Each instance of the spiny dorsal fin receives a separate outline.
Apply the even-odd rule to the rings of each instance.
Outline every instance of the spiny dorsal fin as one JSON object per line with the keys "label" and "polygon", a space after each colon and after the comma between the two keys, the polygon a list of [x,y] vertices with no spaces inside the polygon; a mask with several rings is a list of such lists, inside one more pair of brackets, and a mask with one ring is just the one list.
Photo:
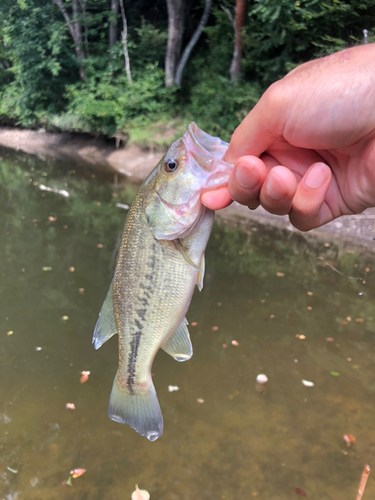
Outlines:
{"label": "spiny dorsal fin", "polygon": [[178,239],[175,239],[177,240],[174,240],[176,246],[187,263],[195,269],[202,272],[202,269],[197,266],[191,259],[190,257],[181,243],[182,242]]}
{"label": "spiny dorsal fin", "polygon": [[166,352],[170,355],[176,360],[180,362],[185,361],[191,358],[193,353],[193,350],[187,326],[188,323],[185,317],[180,326],[175,333],[169,340],[162,348]]}
{"label": "spiny dorsal fin", "polygon": [[111,283],[110,287],[105,300],[102,306],[95,328],[92,341],[94,345],[95,349],[99,349],[106,341],[118,332],[116,327],[113,309],[113,297],[112,295],[113,283]]}

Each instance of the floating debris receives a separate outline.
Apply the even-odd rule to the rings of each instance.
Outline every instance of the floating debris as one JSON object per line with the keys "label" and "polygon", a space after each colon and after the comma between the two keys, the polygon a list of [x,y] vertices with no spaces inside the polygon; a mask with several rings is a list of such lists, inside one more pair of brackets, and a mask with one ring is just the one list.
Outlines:
{"label": "floating debris", "polygon": [[276,276],[280,277],[284,277],[285,275],[285,273],[279,272],[278,273],[277,271]]}
{"label": "floating debris", "polygon": [[345,434],[343,435],[343,439],[345,442],[347,447],[349,447],[353,444],[355,443],[356,439],[353,435],[349,434]]}
{"label": "floating debris", "polygon": [[312,296],[313,296],[313,292],[309,291],[307,291],[307,295]]}
{"label": "floating debris", "polygon": [[333,376],[337,377],[341,374],[338,372],[337,372],[332,371],[329,373]]}
{"label": "floating debris", "polygon": [[103,244],[99,244],[101,243],[97,244],[97,248],[101,249],[102,247],[103,249]]}
{"label": "floating debris", "polygon": [[174,392],[179,390],[179,388],[180,387],[176,386],[169,385],[168,388],[168,392]]}
{"label": "floating debris", "polygon": [[314,387],[315,384],[311,381],[309,381],[302,379],[302,384],[307,387]]}
{"label": "floating debris", "polygon": [[49,216],[48,219],[50,222],[55,222],[57,219],[57,217]]}
{"label": "floating debris", "polygon": [[303,334],[296,334],[296,338],[298,338],[300,340],[305,340],[307,337]]}
{"label": "floating debris", "polygon": [[227,345],[226,344],[222,344],[222,346],[225,350],[227,347]]}
{"label": "floating debris", "polygon": [[129,205],[126,204],[116,203],[115,206],[122,209],[127,210],[129,209]]}
{"label": "floating debris", "polygon": [[74,272],[75,270],[76,269],[72,266],[70,267],[69,268],[69,272]]}
{"label": "floating debris", "polygon": [[239,343],[235,340],[232,340],[231,343],[232,345],[237,347],[238,345],[239,347]]}
{"label": "floating debris", "polygon": [[83,475],[86,471],[86,469],[78,468],[75,469],[70,471],[70,474],[73,479],[77,478]]}
{"label": "floating debris", "polygon": [[8,337],[9,336],[13,335],[14,332],[11,330],[7,332]]}
{"label": "floating debris", "polygon": [[204,399],[200,398],[198,398],[197,401],[198,403],[203,404],[204,403]]}
{"label": "floating debris", "polygon": [[365,465],[361,478],[358,490],[357,499],[355,500],[362,500],[364,491],[365,489],[369,474],[370,474],[370,467],[369,465]]}
{"label": "floating debris", "polygon": [[16,474],[18,473],[18,470],[10,467],[7,467],[8,470],[13,473]]}
{"label": "floating debris", "polygon": [[38,346],[36,348],[35,346],[35,351],[41,351],[42,349],[42,347]]}
{"label": "floating debris", "polygon": [[68,319],[70,318],[66,315],[65,315],[61,317],[61,320],[64,321],[70,320]]}
{"label": "floating debris", "polygon": [[311,311],[313,308],[311,306],[307,306],[307,310]]}
{"label": "floating debris", "polygon": [[76,408],[75,409],[75,404],[73,403],[66,403],[65,407],[66,409],[75,410]]}
{"label": "floating debris", "polygon": [[51,271],[52,269],[52,267],[47,266],[43,266],[45,267],[42,267],[42,271]]}
{"label": "floating debris", "polygon": [[210,329],[213,331],[218,331],[218,326],[214,326]]}
{"label": "floating debris", "polygon": [[89,379],[90,371],[82,371],[81,374],[80,383],[82,384],[84,383]]}
{"label": "floating debris", "polygon": [[79,288],[78,290],[81,295],[84,295],[85,289],[83,288]]}
{"label": "floating debris", "polygon": [[70,196],[68,192],[65,190],[59,190],[54,188],[48,187],[42,184],[40,184],[39,187],[40,190],[45,191],[51,192],[57,194],[59,194],[65,197],[69,197]]}
{"label": "floating debris", "polygon": [[197,326],[199,324],[196,322],[192,322],[191,325],[193,327]]}
{"label": "floating debris", "polygon": [[362,318],[356,318],[355,321],[355,323],[360,324],[358,323],[363,323],[364,321],[364,319]]}
{"label": "floating debris", "polygon": [[327,337],[326,340],[328,342],[333,342],[334,340],[334,338],[332,337]]}
{"label": "floating debris", "polygon": [[144,490],[140,490],[138,487],[138,485],[136,485],[135,488],[136,488],[134,492],[132,493],[131,500],[148,500],[150,499],[150,495],[148,491]]}
{"label": "floating debris", "polygon": [[305,491],[300,488],[297,487],[292,490],[297,494],[302,496],[307,497],[307,495]]}

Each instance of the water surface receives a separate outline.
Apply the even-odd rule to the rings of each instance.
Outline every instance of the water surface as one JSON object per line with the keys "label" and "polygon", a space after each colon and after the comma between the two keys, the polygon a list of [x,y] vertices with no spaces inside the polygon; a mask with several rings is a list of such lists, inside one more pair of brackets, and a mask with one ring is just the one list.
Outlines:
{"label": "water surface", "polygon": [[[41,161],[27,155],[1,150],[0,171],[0,487],[1,499],[54,500],[128,500],[136,484],[150,492],[153,500],[237,499],[260,498],[269,500],[298,499],[297,487],[304,491],[310,499],[354,500],[364,464],[375,466],[375,257],[325,242],[308,242],[296,235],[252,225],[243,229],[222,223],[215,226],[207,251],[204,291],[195,293],[188,315],[193,346],[195,355],[187,363],[177,363],[160,350],[153,365],[154,381],[163,413],[165,429],[161,439],[152,443],[136,434],[131,428],[112,422],[105,413],[117,364],[117,343],[114,337],[95,352],[90,340],[114,270],[117,246],[127,212],[115,203],[130,204],[137,188],[131,184],[118,186],[113,175],[75,166]],[[265,393],[255,391],[255,378],[261,372],[270,378]],[[88,470],[70,486],[62,485],[74,467]],[[40,190],[39,184],[69,192],[69,198]],[[364,499],[375,496],[375,480],[370,476]],[[349,449],[341,438],[346,432],[355,436],[357,442]],[[79,382],[81,370],[92,372],[85,385]],[[168,393],[168,385],[179,386],[179,391]],[[314,382],[314,387],[304,387],[302,379]],[[75,403],[76,410],[65,409],[67,403]]]}

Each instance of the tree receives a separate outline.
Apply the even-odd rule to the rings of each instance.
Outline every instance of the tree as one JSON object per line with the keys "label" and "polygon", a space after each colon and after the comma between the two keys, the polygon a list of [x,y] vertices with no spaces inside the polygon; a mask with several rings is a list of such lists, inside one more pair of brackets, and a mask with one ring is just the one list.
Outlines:
{"label": "tree", "polygon": [[235,35],[235,45],[232,63],[231,65],[230,72],[231,81],[234,82],[240,77],[241,71],[242,44],[242,34],[245,22],[246,0],[236,0],[236,17],[234,25]]}
{"label": "tree", "polygon": [[84,63],[85,59],[85,53],[83,47],[82,39],[82,35],[79,12],[78,0],[72,0],[72,20],[70,17],[62,0],[53,0],[53,2],[60,10],[65,20],[68,27],[69,32],[73,40],[77,59],[79,63],[79,72],[81,80],[86,80],[86,75]]}
{"label": "tree", "polygon": [[119,3],[118,5],[118,0],[111,0],[111,10],[110,14],[109,31],[109,42],[110,56],[112,55],[111,50],[115,45],[117,40],[117,19],[118,9]]}
{"label": "tree", "polygon": [[165,64],[166,86],[173,86],[175,79],[175,75],[181,51],[184,30],[186,9],[184,0],[167,0],[168,18],[168,38]]}
{"label": "tree", "polygon": [[212,0],[205,0],[205,6],[203,14],[201,19],[190,41],[186,47],[180,60],[177,68],[175,77],[174,82],[177,86],[181,85],[183,71],[186,64],[194,47],[198,40],[207,22],[211,8]]}
{"label": "tree", "polygon": [[129,84],[132,84],[132,80],[130,66],[130,62],[127,44],[127,21],[124,7],[123,0],[120,0],[120,5],[123,24],[123,29],[121,33],[125,63],[125,69],[127,76]]}

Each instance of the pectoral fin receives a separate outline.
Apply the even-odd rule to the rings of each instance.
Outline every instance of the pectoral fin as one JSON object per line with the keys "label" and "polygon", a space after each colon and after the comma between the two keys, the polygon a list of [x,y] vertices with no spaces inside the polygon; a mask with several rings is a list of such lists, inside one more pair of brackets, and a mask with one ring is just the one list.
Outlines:
{"label": "pectoral fin", "polygon": [[113,308],[113,301],[112,294],[113,284],[111,283],[110,287],[105,300],[102,306],[95,328],[92,341],[94,345],[95,349],[99,349],[106,341],[118,332],[116,327]]}
{"label": "pectoral fin", "polygon": [[188,323],[185,317],[180,326],[175,333],[167,343],[161,348],[170,355],[176,360],[180,362],[185,361],[191,358],[193,353],[193,350],[187,326]]}
{"label": "pectoral fin", "polygon": [[181,243],[179,239],[174,240],[174,241],[177,248],[180,252],[187,263],[195,269],[201,272],[203,270],[196,265],[195,265]]}
{"label": "pectoral fin", "polygon": [[200,267],[201,269],[198,274],[197,279],[197,284],[199,291],[201,291],[203,287],[203,282],[205,270],[205,256],[203,252],[203,254],[200,263]]}

